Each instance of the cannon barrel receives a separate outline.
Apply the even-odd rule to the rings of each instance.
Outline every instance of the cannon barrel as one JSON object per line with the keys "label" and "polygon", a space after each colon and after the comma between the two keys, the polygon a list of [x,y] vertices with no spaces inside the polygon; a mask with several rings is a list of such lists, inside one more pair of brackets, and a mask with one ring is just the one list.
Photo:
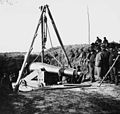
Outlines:
{"label": "cannon barrel", "polygon": [[62,75],[67,76],[73,76],[74,74],[75,69],[71,68],[63,68],[56,66],[51,65],[44,63],[39,62],[35,62],[31,64],[29,68],[31,69],[29,70],[34,70],[45,69],[45,71],[52,73],[56,73],[57,74],[62,73]]}

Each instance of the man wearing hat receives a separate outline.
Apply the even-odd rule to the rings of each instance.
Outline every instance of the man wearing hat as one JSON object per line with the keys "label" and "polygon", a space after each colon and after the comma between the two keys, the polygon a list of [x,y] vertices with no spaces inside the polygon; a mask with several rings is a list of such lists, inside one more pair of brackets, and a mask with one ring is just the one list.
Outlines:
{"label": "man wearing hat", "polygon": [[107,47],[109,43],[108,42],[107,38],[105,37],[104,36],[103,43],[106,47]]}
{"label": "man wearing hat", "polygon": [[97,75],[98,79],[99,77],[100,82],[103,77],[102,72],[102,66],[103,62],[102,59],[103,61],[103,56],[101,51],[101,47],[99,46],[97,46],[96,49],[97,55],[96,53],[95,63],[95,67]]}
{"label": "man wearing hat", "polygon": [[100,45],[101,45],[102,41],[97,35],[97,38],[95,42],[95,44]]}
{"label": "man wearing hat", "polygon": [[109,69],[109,55],[110,55],[109,51],[106,50],[106,45],[104,44],[101,45],[101,50],[103,58],[102,59],[103,63],[102,66],[103,68],[102,73],[104,77],[105,75]]}
{"label": "man wearing hat", "polygon": [[[110,72],[110,82],[112,83],[116,83],[114,84],[118,85],[118,68],[119,64],[118,66],[118,60],[115,65],[113,67]],[[109,66],[110,68],[113,64],[117,56],[118,55],[116,50],[115,49],[115,45],[111,44],[109,48],[110,52],[109,61]]]}
{"label": "man wearing hat", "polygon": [[95,61],[96,53],[93,47],[94,46],[91,46],[89,60],[89,73],[91,82],[95,82],[95,78],[94,74],[95,68]]}

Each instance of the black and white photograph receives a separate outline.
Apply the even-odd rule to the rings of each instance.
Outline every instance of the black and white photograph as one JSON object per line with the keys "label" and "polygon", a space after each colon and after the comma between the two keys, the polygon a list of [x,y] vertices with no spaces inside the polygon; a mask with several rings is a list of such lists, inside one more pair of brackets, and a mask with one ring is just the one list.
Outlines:
{"label": "black and white photograph", "polygon": [[119,0],[0,0],[0,114],[120,114],[120,13]]}

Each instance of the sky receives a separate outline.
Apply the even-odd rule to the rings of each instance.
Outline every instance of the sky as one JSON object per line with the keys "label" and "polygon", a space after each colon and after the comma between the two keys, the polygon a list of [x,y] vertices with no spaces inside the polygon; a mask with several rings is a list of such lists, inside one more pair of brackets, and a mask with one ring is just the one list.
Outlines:
{"label": "sky", "polygon": [[[38,22],[41,12],[39,8],[41,6],[48,4],[53,17],[60,35],[64,45],[85,44],[89,43],[88,40],[88,22],[87,7],[89,12],[90,26],[90,43],[94,42],[95,41],[97,36],[101,38],[105,37],[110,41],[114,41],[119,42],[120,40],[120,13],[119,0],[0,0],[0,52],[13,52],[17,51],[21,52],[24,51],[28,51],[30,45],[34,35],[35,30],[37,26]],[[54,47],[59,46],[59,42],[58,41],[55,33],[52,27],[51,21],[50,20],[48,16],[48,21],[49,29],[52,41],[52,43]],[[36,39],[34,46],[34,51],[41,51],[41,36],[40,29],[39,29],[37,38]],[[46,47],[47,49],[51,47],[49,38],[48,37]]]}

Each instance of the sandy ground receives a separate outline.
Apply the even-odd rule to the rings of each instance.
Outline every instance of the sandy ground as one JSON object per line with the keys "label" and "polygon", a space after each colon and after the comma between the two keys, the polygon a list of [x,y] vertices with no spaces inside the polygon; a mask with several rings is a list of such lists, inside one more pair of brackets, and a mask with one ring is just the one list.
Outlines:
{"label": "sandy ground", "polygon": [[9,94],[1,93],[0,102],[0,114],[120,114],[120,85],[116,86],[113,84],[104,83],[100,86],[102,87],[98,87],[99,83],[97,82],[91,84],[90,82],[86,82],[82,84],[85,85],[90,85],[92,86],[85,87],[81,87],[81,86],[65,88],[61,86],[57,87],[50,89],[52,88],[41,89],[29,92],[20,92],[17,94],[12,94],[14,93]]}

